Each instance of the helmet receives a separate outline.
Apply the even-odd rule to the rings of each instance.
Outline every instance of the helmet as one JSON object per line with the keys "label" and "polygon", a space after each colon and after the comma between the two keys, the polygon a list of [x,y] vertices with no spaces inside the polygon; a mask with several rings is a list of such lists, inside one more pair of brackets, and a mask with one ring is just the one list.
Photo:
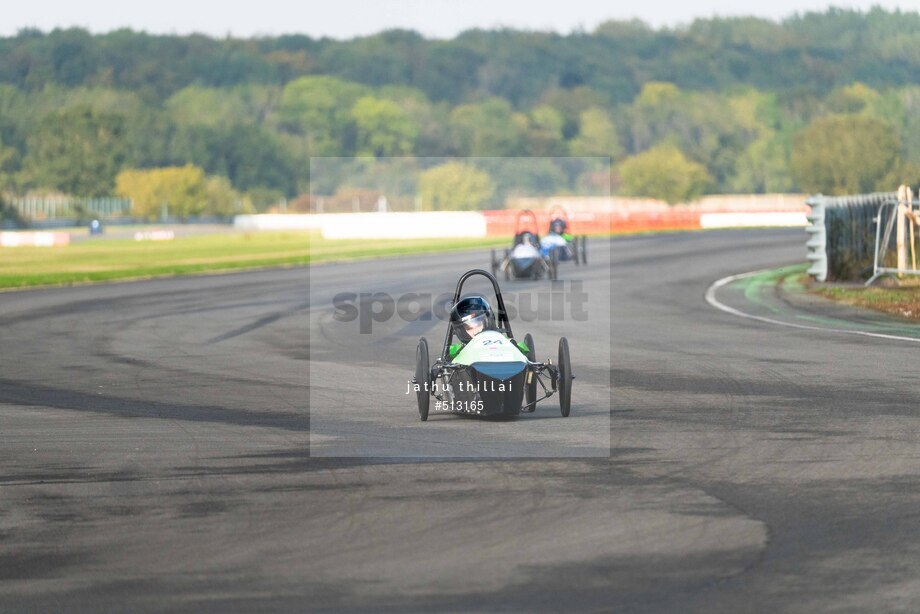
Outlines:
{"label": "helmet", "polygon": [[526,245],[539,246],[539,238],[531,232],[527,231],[523,231],[516,236],[515,245],[519,245],[523,244]]}
{"label": "helmet", "polygon": [[564,234],[566,231],[566,224],[564,220],[560,218],[554,218],[550,223],[550,232],[558,234]]}
{"label": "helmet", "polygon": [[475,335],[484,330],[495,328],[495,318],[492,309],[487,301],[481,296],[471,296],[460,300],[450,311],[450,322],[457,337],[464,343],[469,342]]}

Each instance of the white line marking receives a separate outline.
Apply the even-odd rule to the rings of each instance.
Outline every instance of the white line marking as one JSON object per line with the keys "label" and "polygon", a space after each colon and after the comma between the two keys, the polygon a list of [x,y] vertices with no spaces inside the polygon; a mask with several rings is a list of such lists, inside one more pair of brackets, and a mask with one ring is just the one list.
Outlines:
{"label": "white line marking", "polygon": [[769,318],[746,313],[720,302],[715,296],[718,289],[735,281],[770,271],[773,269],[765,269],[729,276],[716,281],[706,290],[705,299],[710,305],[724,312],[740,317],[777,325],[807,330],[846,334],[920,343],[920,338],[909,337],[864,331],[822,327],[786,322]]}

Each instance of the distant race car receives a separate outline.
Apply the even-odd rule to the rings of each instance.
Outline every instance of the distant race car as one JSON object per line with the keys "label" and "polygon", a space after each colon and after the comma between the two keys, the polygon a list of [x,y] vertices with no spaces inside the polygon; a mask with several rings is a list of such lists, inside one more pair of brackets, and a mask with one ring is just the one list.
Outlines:
{"label": "distant race car", "polygon": [[[561,415],[566,418],[570,413],[573,376],[567,339],[563,336],[559,341],[557,363],[537,361],[533,338],[527,333],[521,343],[514,338],[497,280],[487,271],[476,269],[464,273],[459,279],[453,299],[449,325],[442,352],[434,364],[430,365],[428,345],[425,338],[420,339],[417,347],[415,376],[412,380],[416,391],[420,420],[428,420],[431,398],[435,397],[435,412],[508,417],[535,410],[537,402],[558,393]],[[484,276],[492,283],[496,299],[497,317],[486,299],[478,294],[461,298],[463,283],[472,276]],[[537,399],[538,384],[543,395]]]}
{"label": "distant race car", "polygon": [[515,225],[515,232],[512,247],[505,250],[503,258],[499,259],[494,248],[491,253],[491,269],[493,276],[497,276],[499,271],[503,272],[505,280],[518,279],[539,279],[546,277],[554,281],[557,277],[558,255],[555,250],[543,251],[537,229],[537,220],[535,214],[529,210],[521,210],[518,215]]}
{"label": "distant race car", "polygon": [[550,212],[551,219],[548,232],[541,240],[541,252],[546,259],[553,259],[557,262],[573,261],[576,265],[587,264],[587,237],[583,235],[579,237],[570,234],[570,225],[566,211],[558,207]]}

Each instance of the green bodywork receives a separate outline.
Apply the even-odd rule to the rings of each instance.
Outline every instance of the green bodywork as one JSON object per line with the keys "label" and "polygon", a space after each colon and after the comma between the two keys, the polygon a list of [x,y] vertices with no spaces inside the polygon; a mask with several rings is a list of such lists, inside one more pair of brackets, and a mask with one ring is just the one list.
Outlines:
{"label": "green bodywork", "polygon": [[[526,352],[530,350],[524,343],[513,342],[497,331],[484,331],[475,337],[465,346],[458,344],[450,346],[450,360],[455,363],[469,365],[478,362],[509,362],[513,361],[527,362]],[[457,345],[461,347],[454,355],[453,352]]]}
{"label": "green bodywork", "polygon": [[[449,345],[448,354],[448,359],[453,361],[454,359],[464,347],[465,344],[459,343]],[[525,343],[514,340],[520,352],[526,356],[530,352],[530,348]]]}

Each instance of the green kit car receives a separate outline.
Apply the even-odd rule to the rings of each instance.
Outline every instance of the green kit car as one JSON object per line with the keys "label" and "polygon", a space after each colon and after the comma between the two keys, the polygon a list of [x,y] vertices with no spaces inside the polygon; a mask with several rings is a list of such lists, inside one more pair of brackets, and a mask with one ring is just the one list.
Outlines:
{"label": "green kit car", "polygon": [[[423,422],[428,419],[432,396],[435,400],[436,413],[457,413],[491,417],[509,417],[534,410],[537,402],[558,393],[561,415],[569,416],[571,403],[572,372],[567,339],[563,337],[559,340],[558,363],[536,361],[533,337],[528,333],[520,343],[514,338],[497,281],[488,271],[477,269],[466,272],[458,282],[451,309],[450,321],[441,356],[430,365],[428,344],[425,338],[420,339],[417,347],[415,376],[412,381],[417,395],[419,416]],[[461,298],[463,283],[476,274],[490,279],[495,292],[497,317],[486,299],[477,295]],[[538,386],[543,395],[538,398]]]}

